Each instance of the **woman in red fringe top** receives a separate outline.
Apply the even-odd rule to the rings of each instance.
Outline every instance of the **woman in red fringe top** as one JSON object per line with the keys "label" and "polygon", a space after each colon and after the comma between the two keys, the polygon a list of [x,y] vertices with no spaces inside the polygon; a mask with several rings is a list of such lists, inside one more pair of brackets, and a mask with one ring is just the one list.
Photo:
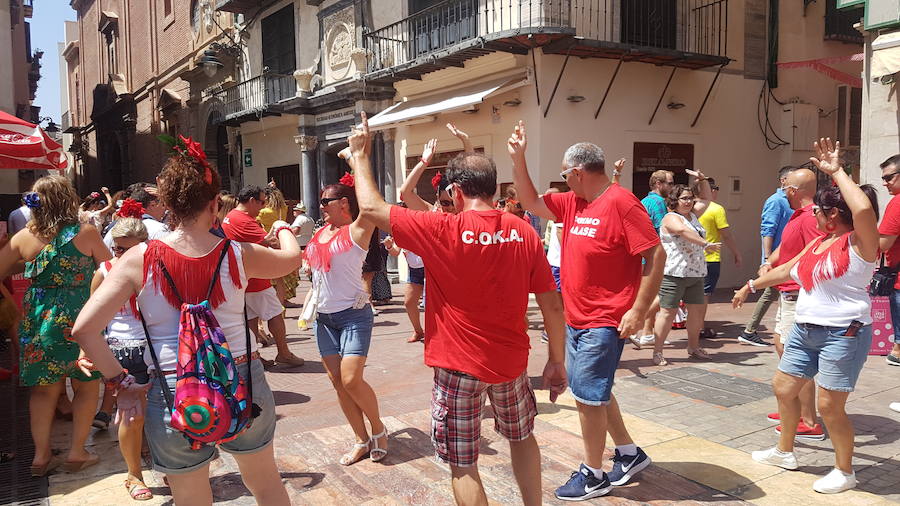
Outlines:
{"label": "woman in red fringe top", "polygon": [[813,490],[822,493],[838,493],[857,486],[852,466],[854,430],[845,410],[847,398],[853,390],[870,348],[872,338],[870,297],[867,290],[872,278],[878,253],[877,200],[875,190],[869,185],[859,187],[842,168],[839,155],[839,143],[833,144],[830,139],[822,139],[814,145],[818,157],[810,159],[821,171],[831,176],[835,184],[817,190],[813,209],[819,230],[825,235],[811,242],[797,257],[754,280],[736,292],[733,304],[739,308],[749,293],[793,279],[801,286],[797,299],[795,324],[789,336],[773,382],[773,389],[779,403],[780,437],[777,446],[768,450],[753,452],[752,457],[759,462],[788,469],[798,469],[798,463],[793,451],[795,434],[800,415],[799,391],[814,378],[818,387],[818,409],[830,434],[835,452],[835,468],[813,484]]}
{"label": "woman in red fringe top", "polygon": [[[141,315],[146,322],[152,346],[158,357],[161,371],[154,374],[148,396],[145,429],[155,469],[166,474],[176,504],[212,504],[213,497],[209,479],[209,464],[217,455],[217,447],[209,445],[194,450],[182,434],[170,428],[159,377],[164,377],[168,388],[174,393],[176,358],[178,349],[179,299],[195,304],[205,300],[226,241],[210,232],[217,215],[220,181],[217,173],[210,168],[199,145],[187,139],[185,148],[167,162],[159,177],[159,195],[170,213],[172,232],[163,238],[129,250],[89,300],[76,321],[73,334],[93,364],[83,362],[82,367],[99,370],[111,385],[127,377],[101,336],[102,330],[132,295],[136,295]],[[276,467],[272,442],[275,428],[274,400],[255,349],[246,349],[246,322],[244,318],[244,292],[248,278],[278,278],[296,270],[300,264],[300,249],[287,223],[275,222],[272,234],[277,236],[281,249],[272,249],[255,244],[231,243],[208,300],[227,342],[240,375],[245,378],[251,373],[253,385],[253,403],[260,407],[260,413],[249,427],[234,439],[218,446],[233,455],[240,469],[242,480],[259,504],[288,505],[290,500]],[[163,278],[159,262],[164,264],[178,291],[177,296]],[[131,390],[123,387],[119,392],[120,410]]]}

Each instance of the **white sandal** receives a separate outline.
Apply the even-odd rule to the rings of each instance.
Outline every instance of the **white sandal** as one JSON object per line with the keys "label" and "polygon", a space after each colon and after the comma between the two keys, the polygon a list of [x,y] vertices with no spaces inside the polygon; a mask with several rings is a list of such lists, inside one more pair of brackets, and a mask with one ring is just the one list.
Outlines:
{"label": "white sandal", "polygon": [[387,438],[387,431],[386,426],[381,433],[372,436],[370,440],[370,457],[373,462],[378,462],[382,460],[387,456],[388,452],[388,448],[382,448],[378,446],[378,439],[383,438]]}
{"label": "white sandal", "polygon": [[[369,443],[368,441],[364,443],[354,443],[351,451],[344,455],[339,459],[339,463],[344,466],[348,466],[353,464],[361,460],[370,454],[369,447]],[[366,449],[367,451],[354,458],[354,456],[359,449]]]}

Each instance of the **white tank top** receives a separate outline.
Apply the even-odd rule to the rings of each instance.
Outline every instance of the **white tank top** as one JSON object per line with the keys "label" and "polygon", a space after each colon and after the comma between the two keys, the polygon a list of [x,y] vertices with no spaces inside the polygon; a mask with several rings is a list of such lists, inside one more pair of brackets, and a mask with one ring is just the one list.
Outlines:
{"label": "white tank top", "polygon": [[[704,277],[708,274],[703,246],[693,243],[680,236],[676,236],[668,233],[665,227],[660,226],[660,239],[667,255],[664,271],[665,275],[676,277]],[[706,238],[706,231],[693,212],[690,220],[677,213],[669,212],[666,216],[673,215],[679,218],[688,226],[694,229],[702,238]]]}
{"label": "white tank top", "polygon": [[424,263],[421,257],[410,251],[404,249],[403,252],[407,263],[409,268],[424,268]]}
{"label": "white tank top", "polygon": [[[106,337],[108,345],[114,350],[128,348],[138,348],[146,345],[146,338],[141,323],[135,314],[132,307],[131,301],[129,301],[119,310],[107,326],[106,331]],[[103,262],[98,269],[105,279],[109,274],[111,266],[110,262]]]}
{"label": "white tank top", "polygon": [[324,227],[317,231],[308,245],[305,252],[313,272],[313,285],[318,288],[317,312],[327,314],[336,313],[353,307],[358,299],[367,295],[362,282],[362,267],[368,251],[355,243],[352,239],[348,226],[343,227],[326,243],[319,243],[319,236],[329,227]]}
{"label": "white tank top", "polygon": [[[148,270],[147,279],[137,298],[139,307],[147,325],[151,342],[156,353],[162,370],[175,370],[178,345],[178,330],[180,318],[180,308],[173,307],[155,287],[153,280],[153,270]],[[246,354],[246,322],[244,316],[245,299],[244,294],[247,284],[247,279],[244,272],[240,243],[232,242],[231,247],[236,257],[241,288],[236,288],[231,280],[227,256],[222,262],[220,272],[220,283],[226,300],[212,311],[223,332],[233,357],[238,357]],[[145,361],[150,368],[154,367],[149,353],[145,353]],[[251,352],[256,351],[256,341],[251,339]],[[139,246],[144,253],[148,246],[144,243]]]}
{"label": "white tank top", "polygon": [[[859,256],[851,245],[849,245],[849,267],[843,275],[833,278],[818,280],[808,292],[798,275],[800,262],[796,263],[790,273],[792,278],[801,285],[796,304],[796,322],[833,327],[848,327],[854,319],[867,325],[872,323],[871,310],[871,299],[867,289],[872,279],[875,268],[875,262],[867,262]],[[830,258],[824,261],[823,269],[834,269]],[[821,242],[820,237],[807,255],[817,248]]]}

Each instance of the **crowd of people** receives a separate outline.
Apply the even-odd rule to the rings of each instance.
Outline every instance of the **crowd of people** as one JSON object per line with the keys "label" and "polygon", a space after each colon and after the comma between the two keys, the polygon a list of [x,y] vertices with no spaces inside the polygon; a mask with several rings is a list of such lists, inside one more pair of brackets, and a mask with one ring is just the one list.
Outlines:
{"label": "crowd of people", "polygon": [[[301,322],[312,321],[318,352],[355,439],[336,461],[347,467],[367,457],[376,463],[389,457],[389,440],[375,388],[364,378],[386,255],[404,256],[409,271],[403,302],[412,327],[409,343],[424,342],[424,363],[433,369],[431,436],[437,458],[449,466],[452,491],[458,504],[488,504],[478,467],[481,420],[486,398],[491,400],[495,430],[509,442],[513,473],[525,504],[541,504],[541,456],[533,431],[538,406],[526,371],[529,353],[527,306],[531,293],[540,309],[548,355],[541,378],[553,401],[568,388],[577,403],[583,444],[582,460],[554,492],[560,500],[579,501],[601,496],[633,480],[652,460],[631,436],[612,388],[625,343],[652,348],[651,362],[663,367],[670,328],[684,321],[689,359],[711,360],[701,341],[717,334],[704,324],[708,303],[718,283],[724,245],[739,268],[743,261],[714,180],[701,171],[686,170],[692,184],[675,184],[675,173],[663,170],[650,174],[650,192],[641,200],[618,182],[625,160],[607,170],[604,150],[592,143],[578,142],[563,152],[560,178],[566,186],[538,192],[528,172],[526,124],[518,122],[507,142],[514,180],[498,200],[495,160],[475,150],[465,131],[446,125],[464,147],[431,182],[436,202],[425,201],[416,191],[438,148],[433,138],[399,190],[401,205],[388,204],[378,190],[370,163],[371,135],[364,112],[341,154],[354,173],[320,190],[321,223],[313,222],[301,201],[291,207],[275,184],[245,186],[235,195],[223,191],[198,144],[182,137],[154,183],[135,183],[114,197],[105,187],[81,200],[69,180],[57,175],[40,178],[9,218],[10,237],[0,251],[0,277],[22,272],[30,282],[19,316],[3,287],[4,331],[17,335],[19,381],[31,389],[32,476],[43,476],[59,465],[74,473],[98,463],[99,457],[84,449],[91,425],[105,430],[115,418],[128,472],[124,487],[134,501],[153,498],[142,477],[143,457],[166,476],[176,504],[211,504],[210,463],[221,449],[234,455],[245,485],[260,504],[289,504],[274,453],[275,403],[263,371],[271,365],[303,366],[286,344],[285,307],[303,307]],[[899,323],[900,200],[891,199],[880,226],[874,188],[856,185],[841,166],[840,144],[820,138],[809,165],[781,169],[778,190],[765,203],[761,224],[762,260],[758,275],[734,293],[735,308],[760,291],[753,316],[737,339],[748,346],[770,346],[757,329],[768,307],[778,299],[774,345],[780,361],[772,385],[779,409],[769,415],[780,435],[777,446],[751,453],[755,461],[788,469],[801,466],[793,451],[795,438],[824,439],[827,427],[835,452],[835,467],[812,485],[818,493],[837,493],[855,487],[853,426],[844,409],[872,345],[871,284],[879,257],[884,254],[892,314]],[[67,379],[73,388],[71,448],[63,460],[54,459],[50,446],[54,416],[67,401]],[[882,163],[883,182],[892,195],[900,194],[899,154]],[[302,277],[312,282],[303,305],[291,302]],[[611,471],[603,472],[607,434],[615,445]],[[273,344],[278,348],[273,364],[262,360],[257,347]],[[887,363],[900,366],[900,344],[895,343]]]}

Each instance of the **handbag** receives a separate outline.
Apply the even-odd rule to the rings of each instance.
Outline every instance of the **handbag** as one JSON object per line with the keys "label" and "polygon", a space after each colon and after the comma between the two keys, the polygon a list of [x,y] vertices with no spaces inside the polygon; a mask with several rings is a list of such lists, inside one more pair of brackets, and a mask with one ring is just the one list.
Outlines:
{"label": "handbag", "polygon": [[885,265],[885,255],[882,253],[878,268],[875,272],[869,286],[869,294],[872,296],[891,296],[894,292],[894,287],[897,280],[897,269]]}

